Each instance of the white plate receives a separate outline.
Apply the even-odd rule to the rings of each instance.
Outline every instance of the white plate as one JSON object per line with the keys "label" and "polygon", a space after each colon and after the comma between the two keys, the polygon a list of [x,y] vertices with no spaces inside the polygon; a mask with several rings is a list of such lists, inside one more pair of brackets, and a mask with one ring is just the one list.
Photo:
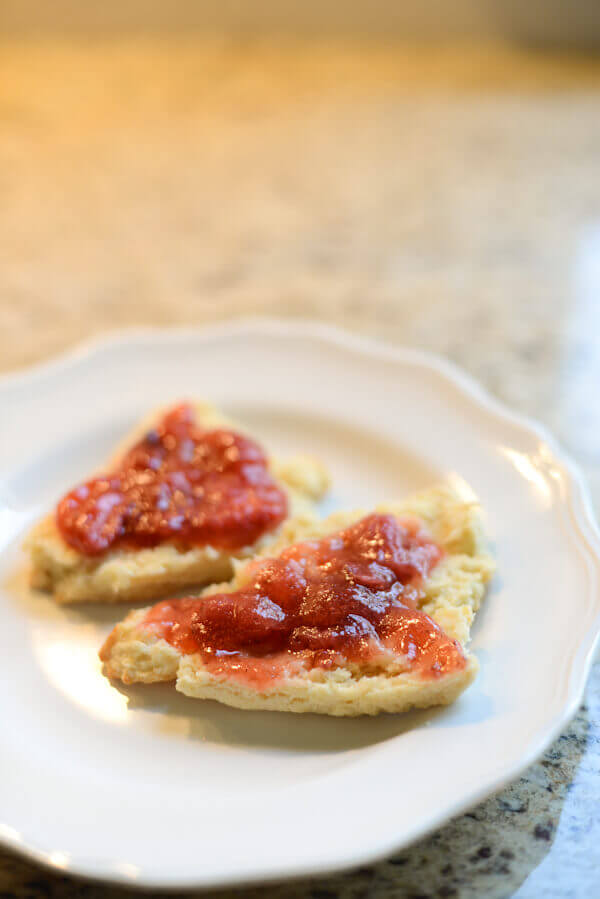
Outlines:
{"label": "white plate", "polygon": [[[559,733],[579,704],[600,622],[598,536],[581,481],[547,435],[503,408],[449,364],[417,352],[395,350],[314,325],[257,321],[238,323],[201,332],[133,333],[94,344],[67,357],[0,382],[2,437],[0,445],[0,716],[0,835],[6,844],[42,862],[85,875],[157,887],[214,886],[320,872],[360,864],[406,845],[516,777]],[[179,696],[170,686],[116,688],[101,676],[96,653],[101,641],[126,608],[57,608],[49,598],[26,590],[20,543],[25,529],[71,485],[101,463],[121,435],[151,406],[196,394],[215,400],[278,450],[305,448],[322,456],[336,475],[329,506],[362,504],[391,499],[440,477],[463,477],[482,498],[500,571],[475,625],[473,646],[482,664],[479,679],[453,707],[409,715],[350,720],[240,711]]]}

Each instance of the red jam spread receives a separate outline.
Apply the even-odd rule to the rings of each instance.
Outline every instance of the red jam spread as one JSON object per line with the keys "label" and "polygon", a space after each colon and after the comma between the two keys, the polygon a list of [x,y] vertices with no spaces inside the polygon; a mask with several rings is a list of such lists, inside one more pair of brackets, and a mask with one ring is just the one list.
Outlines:
{"label": "red jam spread", "polygon": [[392,515],[371,514],[346,529],[322,539],[304,542],[288,548],[278,556],[253,563],[248,583],[238,591],[161,602],[148,611],[143,626],[167,640],[184,654],[199,653],[209,671],[246,682],[259,689],[266,689],[279,678],[307,668],[329,669],[355,663],[376,671],[401,658],[402,668],[431,679],[463,667],[466,661],[460,645],[446,636],[433,619],[417,609],[426,578],[444,553],[415,520],[400,521]]}
{"label": "red jam spread", "polygon": [[152,547],[169,540],[183,546],[210,546],[233,551],[253,543],[265,533],[275,528],[287,515],[287,498],[268,472],[266,455],[258,445],[245,437],[226,429],[204,430],[196,423],[192,407],[182,404],[169,411],[158,425],[127,453],[115,471],[77,486],[59,502],[56,513],[57,525],[66,542],[84,555],[96,556],[116,546]]}

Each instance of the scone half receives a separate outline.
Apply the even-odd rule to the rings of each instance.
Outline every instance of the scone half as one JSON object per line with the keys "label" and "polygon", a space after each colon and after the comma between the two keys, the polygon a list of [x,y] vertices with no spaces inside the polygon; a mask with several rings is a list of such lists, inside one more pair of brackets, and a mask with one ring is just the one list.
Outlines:
{"label": "scone half", "polygon": [[[177,689],[188,696],[213,699],[236,708],[319,713],[342,716],[395,712],[450,703],[471,683],[478,670],[477,660],[467,650],[471,624],[494,568],[494,563],[487,550],[477,501],[464,499],[445,483],[421,492],[401,502],[382,505],[375,512],[403,519],[417,518],[443,551],[443,555],[425,580],[418,605],[419,610],[429,616],[447,641],[456,641],[465,663],[432,677],[425,677],[400,660],[391,658],[386,664],[364,665],[350,663],[329,668],[314,667],[303,669],[292,665],[287,673],[262,686],[212,670],[198,653],[184,654],[148,626],[148,609],[134,611],[113,630],[101,651],[105,674],[128,683],[175,680]],[[364,511],[336,513],[323,521],[290,520],[283,527],[278,540],[262,553],[262,558],[273,557],[299,541],[316,540],[353,525],[364,517]],[[257,564],[255,560],[240,565],[232,582],[205,590],[201,596],[238,591],[248,583]]]}
{"label": "scone half", "polygon": [[[170,592],[228,579],[233,575],[235,560],[248,558],[261,551],[277,538],[278,530],[265,534],[251,544],[229,552],[210,545],[186,545],[168,541],[152,547],[129,547],[117,546],[97,556],[85,555],[66,542],[57,525],[55,514],[50,514],[34,527],[24,545],[31,559],[30,580],[33,587],[51,592],[58,603],[137,601],[153,599]],[[286,460],[269,459],[269,468],[277,483],[288,496],[288,515],[309,521],[314,519],[314,504],[327,490],[329,479],[324,466],[314,457],[299,455]],[[145,418],[123,442],[107,465],[107,470],[111,470],[124,454],[150,431],[168,410],[159,408]],[[207,430],[222,428],[238,430],[235,424],[206,402],[193,402],[192,406],[197,424]]]}

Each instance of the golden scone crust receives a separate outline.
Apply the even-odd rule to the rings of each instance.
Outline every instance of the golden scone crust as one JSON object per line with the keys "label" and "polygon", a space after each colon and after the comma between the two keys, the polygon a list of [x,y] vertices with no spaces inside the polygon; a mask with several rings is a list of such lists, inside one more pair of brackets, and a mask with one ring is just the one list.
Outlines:
{"label": "golden scone crust", "polygon": [[[144,549],[114,549],[98,557],[86,557],[68,545],[61,536],[53,515],[49,515],[32,530],[24,544],[31,557],[31,586],[50,591],[58,603],[72,603],[84,601],[138,601],[156,598],[168,592],[228,579],[232,576],[234,559],[246,559],[263,550],[275,539],[277,533],[263,536],[260,540],[231,554],[209,546],[182,549],[170,544]],[[270,465],[278,482],[288,495],[291,515],[307,521],[314,519],[313,501],[319,499],[327,490],[329,483],[327,471],[319,461],[309,456],[299,456],[285,461],[271,460]],[[122,443],[109,462],[109,468],[160,419],[166,410],[161,408],[145,418]],[[207,428],[236,426],[213,407],[205,403],[194,403],[197,421]]]}
{"label": "golden scone crust", "polygon": [[[402,663],[392,663],[384,669],[366,670],[355,666],[327,671],[318,668],[302,671],[276,683],[271,690],[259,691],[243,683],[208,672],[198,655],[179,656],[178,664],[172,653],[178,654],[167,642],[141,627],[147,608],[132,613],[114,629],[101,651],[105,674],[130,682],[176,679],[176,689],[189,696],[214,699],[237,708],[322,713],[341,716],[398,712],[452,702],[472,681],[478,670],[477,660],[467,652],[467,666],[460,671],[434,679],[424,679],[403,669]],[[494,562],[488,553],[481,523],[479,505],[475,500],[462,498],[451,486],[442,483],[400,502],[381,505],[375,511],[422,518],[432,535],[445,550],[445,555],[427,580],[421,608],[466,649],[472,621],[494,569]],[[348,526],[366,514],[364,510],[335,513],[323,521],[289,520],[283,525],[279,538],[259,555],[267,557],[298,541],[320,537]],[[236,575],[231,582],[204,590],[204,594],[240,589],[250,575],[248,564],[237,564]],[[164,663],[168,651],[169,664]]]}
{"label": "golden scone crust", "polygon": [[127,684],[136,682],[147,683],[175,680],[181,659],[180,653],[165,640],[160,639],[140,626],[148,609],[140,609],[131,612],[124,621],[115,627],[101,649],[100,656],[104,662],[103,671],[108,677],[117,678]]}
{"label": "golden scone crust", "polygon": [[242,709],[324,714],[339,717],[352,717],[384,713],[401,713],[411,709],[450,704],[470,685],[479,669],[475,656],[468,656],[466,668],[435,680],[426,680],[407,673],[367,675],[340,668],[324,672],[320,678],[313,676],[316,669],[286,679],[269,692],[259,693],[239,682],[231,680],[221,681],[205,670],[197,656],[186,656],[181,659],[175,688],[187,696],[205,699],[213,699],[230,706]]}

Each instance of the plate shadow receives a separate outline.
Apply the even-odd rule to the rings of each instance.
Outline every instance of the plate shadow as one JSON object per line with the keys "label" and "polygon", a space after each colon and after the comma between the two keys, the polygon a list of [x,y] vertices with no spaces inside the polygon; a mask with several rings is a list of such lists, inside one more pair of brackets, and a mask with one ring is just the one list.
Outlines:
{"label": "plate shadow", "polygon": [[[113,682],[113,687],[127,697],[129,709],[165,716],[185,723],[188,738],[230,746],[288,752],[334,753],[360,749],[384,742],[432,721],[443,712],[438,709],[419,710],[400,715],[380,715],[376,717],[339,718],[310,714],[250,711],[234,709],[211,700],[200,701],[175,692],[173,684],[127,685]],[[180,738],[182,728],[178,727],[177,732]]]}

